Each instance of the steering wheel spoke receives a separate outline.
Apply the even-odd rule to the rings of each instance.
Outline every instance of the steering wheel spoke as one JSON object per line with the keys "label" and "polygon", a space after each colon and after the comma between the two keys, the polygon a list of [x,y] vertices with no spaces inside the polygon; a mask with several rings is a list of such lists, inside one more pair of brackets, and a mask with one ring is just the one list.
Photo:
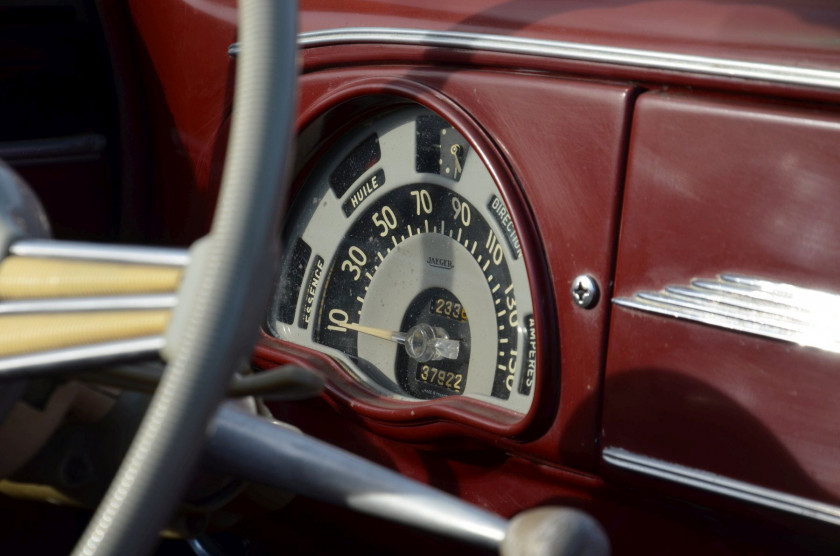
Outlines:
{"label": "steering wheel spoke", "polygon": [[75,372],[88,367],[142,360],[155,359],[165,343],[163,336],[157,335],[55,349],[9,356],[0,358],[0,382],[18,379],[31,379]]}
{"label": "steering wheel spoke", "polygon": [[112,245],[37,239],[21,239],[11,244],[8,255],[0,265],[0,381],[70,372],[83,367],[144,359],[155,359],[164,345],[164,333],[177,300],[176,292],[185,266],[189,261],[189,252],[183,249]]}

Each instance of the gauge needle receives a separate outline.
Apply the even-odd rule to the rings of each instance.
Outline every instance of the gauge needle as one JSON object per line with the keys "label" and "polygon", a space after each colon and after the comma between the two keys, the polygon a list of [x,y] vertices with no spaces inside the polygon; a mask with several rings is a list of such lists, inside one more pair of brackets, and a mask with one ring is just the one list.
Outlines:
{"label": "gauge needle", "polygon": [[452,175],[455,177],[462,172],[462,168],[460,164],[459,158],[459,154],[461,149],[460,145],[455,144],[449,149],[454,158],[455,169],[455,173]]}
{"label": "gauge needle", "polygon": [[444,330],[422,323],[414,326],[406,333],[388,330],[352,323],[345,323],[345,328],[403,345],[410,357],[421,362],[443,359],[457,359],[460,349],[460,342],[449,338]]}
{"label": "gauge needle", "polygon": [[347,323],[342,326],[348,329],[352,330],[383,339],[396,342],[404,345],[406,334],[398,332],[393,332],[383,329],[352,323]]}

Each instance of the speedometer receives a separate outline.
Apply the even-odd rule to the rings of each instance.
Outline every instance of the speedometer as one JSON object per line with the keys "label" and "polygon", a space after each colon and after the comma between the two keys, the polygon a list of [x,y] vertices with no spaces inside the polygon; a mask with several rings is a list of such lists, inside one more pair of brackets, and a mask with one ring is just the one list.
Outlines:
{"label": "speedometer", "polygon": [[531,290],[519,238],[508,208],[482,158],[452,125],[423,107],[403,107],[361,125],[345,135],[314,164],[293,205],[284,235],[285,254],[270,327],[278,338],[318,350],[341,363],[350,374],[380,395],[408,402],[458,396],[477,399],[524,414],[530,408],[535,378],[536,335]]}

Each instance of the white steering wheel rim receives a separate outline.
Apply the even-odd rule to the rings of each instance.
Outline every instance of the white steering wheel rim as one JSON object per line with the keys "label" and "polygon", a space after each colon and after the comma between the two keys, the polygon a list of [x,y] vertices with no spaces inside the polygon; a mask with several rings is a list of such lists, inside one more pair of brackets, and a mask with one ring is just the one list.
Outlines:
{"label": "white steering wheel rim", "polygon": [[289,164],[295,101],[296,51],[296,4],[290,1],[242,0],[239,5],[239,26],[241,53],[238,58],[233,118],[220,195],[206,255],[199,258],[202,269],[197,293],[179,299],[179,310],[188,312],[182,343],[176,350],[134,441],[106,495],[75,550],[75,554],[145,554],[153,547],[160,529],[165,525],[189,478],[202,446],[206,427],[219,404],[238,361],[249,355],[273,277],[266,267],[276,261],[277,218],[287,197],[288,180],[285,175]]}

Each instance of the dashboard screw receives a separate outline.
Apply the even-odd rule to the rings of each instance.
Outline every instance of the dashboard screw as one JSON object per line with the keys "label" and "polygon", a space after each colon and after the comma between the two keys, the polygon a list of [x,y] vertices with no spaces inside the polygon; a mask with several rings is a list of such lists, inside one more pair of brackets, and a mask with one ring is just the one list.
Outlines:
{"label": "dashboard screw", "polygon": [[591,276],[584,274],[575,278],[572,283],[571,292],[574,302],[579,306],[586,309],[592,309],[597,303],[599,295],[599,289],[597,284]]}

